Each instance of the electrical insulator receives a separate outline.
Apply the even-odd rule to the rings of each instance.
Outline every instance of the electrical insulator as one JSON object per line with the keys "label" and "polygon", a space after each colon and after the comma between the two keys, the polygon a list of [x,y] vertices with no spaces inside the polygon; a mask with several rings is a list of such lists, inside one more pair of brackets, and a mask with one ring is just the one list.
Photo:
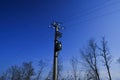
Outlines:
{"label": "electrical insulator", "polygon": [[60,41],[56,41],[56,49],[55,47],[56,51],[60,51],[62,49],[62,45]]}

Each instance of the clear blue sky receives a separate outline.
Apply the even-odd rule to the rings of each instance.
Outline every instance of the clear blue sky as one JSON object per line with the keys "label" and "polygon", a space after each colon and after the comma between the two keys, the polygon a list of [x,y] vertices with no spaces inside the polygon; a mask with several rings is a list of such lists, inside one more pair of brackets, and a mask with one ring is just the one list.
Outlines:
{"label": "clear blue sky", "polygon": [[119,57],[120,55],[120,36],[119,38],[120,30],[120,1],[118,0],[0,0],[0,71],[7,69],[10,66],[16,64],[20,64],[25,61],[33,61],[33,62],[37,61],[41,59],[46,59],[51,62],[52,62],[53,58],[53,46],[54,34],[54,30],[50,28],[48,28],[51,23],[51,22],[55,21],[62,22],[62,25],[65,26],[65,30],[62,31],[63,33],[62,41],[63,45],[63,49],[60,54],[63,60],[68,61],[70,60],[68,59],[74,55],[77,56],[79,55],[79,51],[82,46],[86,45],[86,43],[90,38],[94,38],[98,41],[100,41],[102,36],[106,36],[107,41],[108,40],[111,52],[115,59]]}

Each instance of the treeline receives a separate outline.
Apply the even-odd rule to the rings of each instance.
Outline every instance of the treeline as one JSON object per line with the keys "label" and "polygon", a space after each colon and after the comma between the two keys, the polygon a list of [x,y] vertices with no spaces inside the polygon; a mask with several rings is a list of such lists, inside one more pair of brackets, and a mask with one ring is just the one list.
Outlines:
{"label": "treeline", "polygon": [[[88,45],[80,50],[80,56],[79,58],[73,57],[70,60],[70,62],[71,70],[65,73],[65,71],[63,69],[63,65],[61,60],[59,57],[58,64],[58,80],[112,80],[111,70],[110,68],[112,67],[111,63],[113,59],[113,58],[110,53],[107,43],[107,42],[104,37],[103,37],[98,46],[97,42],[93,39],[89,40]],[[32,62],[26,62],[21,65],[22,66],[18,66],[16,65],[11,67],[5,72],[0,76],[0,80],[53,80],[52,77],[53,73],[51,72],[53,71],[51,67],[51,70],[47,72],[46,73],[44,69],[46,68],[47,64],[47,63],[41,60],[40,59],[37,72],[35,72],[35,68],[33,66]],[[101,75],[100,70],[101,72],[100,68],[101,66],[104,67],[105,70],[103,71],[107,73],[106,76],[108,78],[103,78]],[[120,59],[118,59],[118,63],[120,63]],[[43,74],[44,73],[46,74]]]}
{"label": "treeline", "polygon": [[23,65],[19,66],[15,65],[10,67],[9,69],[0,76],[0,80],[41,80],[43,70],[46,65],[42,60],[40,61],[39,62],[39,66],[38,64],[39,68],[37,72],[36,73],[34,68],[32,62],[25,62],[21,64]]}

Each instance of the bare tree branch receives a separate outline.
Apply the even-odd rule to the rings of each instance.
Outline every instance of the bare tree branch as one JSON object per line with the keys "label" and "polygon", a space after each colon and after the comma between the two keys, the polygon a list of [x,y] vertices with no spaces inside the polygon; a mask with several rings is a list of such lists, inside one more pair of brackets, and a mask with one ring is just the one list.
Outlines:
{"label": "bare tree branch", "polygon": [[100,77],[98,76],[100,76],[98,71],[98,67],[97,62],[98,64],[97,57],[98,53],[97,52],[97,48],[96,44],[94,40],[90,40],[87,48],[83,51],[81,51],[81,54],[83,59],[86,63],[87,66],[88,64],[87,75],[89,75],[90,80],[91,78],[96,80],[100,80]]}
{"label": "bare tree branch", "polygon": [[103,58],[103,63],[107,70],[108,75],[109,79],[110,80],[112,80],[110,70],[110,65],[112,61],[112,56],[110,54],[109,50],[107,46],[107,42],[103,36],[101,43],[102,45],[102,47],[98,49],[102,52],[101,55]]}
{"label": "bare tree branch", "polygon": [[70,61],[72,67],[73,79],[76,80],[77,80],[78,76],[77,71],[78,73],[78,68],[77,70],[78,66],[78,59],[74,57],[72,57]]}

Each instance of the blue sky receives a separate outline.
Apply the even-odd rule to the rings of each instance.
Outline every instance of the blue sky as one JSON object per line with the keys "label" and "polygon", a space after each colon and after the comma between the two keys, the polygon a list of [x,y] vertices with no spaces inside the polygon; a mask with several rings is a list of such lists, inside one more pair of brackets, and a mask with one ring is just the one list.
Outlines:
{"label": "blue sky", "polygon": [[[0,3],[0,55],[0,71],[2,71],[6,69],[10,66],[16,64],[20,64],[25,61],[33,61],[33,62],[37,61],[41,59],[45,59],[49,61],[51,63],[53,59],[53,49],[54,31],[51,27],[50,29],[49,26],[53,21],[57,21],[62,23],[62,24],[65,28],[66,29],[62,30],[63,34],[62,40],[63,46],[63,50],[59,53],[63,60],[65,60],[64,64],[67,63],[72,56],[78,56],[80,48],[81,48],[86,45],[87,41],[91,38],[95,38],[98,42],[100,41],[102,36],[105,36],[108,42],[112,56],[116,59],[120,56],[120,46],[119,48],[120,40],[120,36],[119,38],[120,30],[120,1],[118,0],[50,0],[1,0]],[[120,65],[116,65],[115,67],[119,66]]]}

